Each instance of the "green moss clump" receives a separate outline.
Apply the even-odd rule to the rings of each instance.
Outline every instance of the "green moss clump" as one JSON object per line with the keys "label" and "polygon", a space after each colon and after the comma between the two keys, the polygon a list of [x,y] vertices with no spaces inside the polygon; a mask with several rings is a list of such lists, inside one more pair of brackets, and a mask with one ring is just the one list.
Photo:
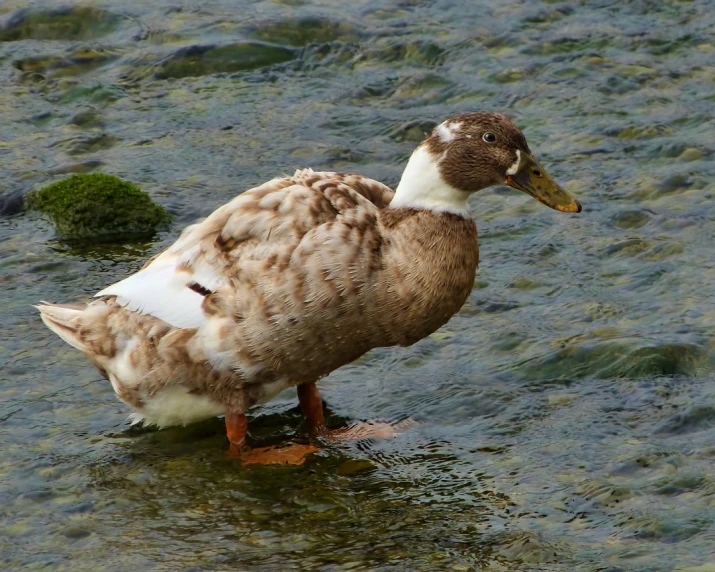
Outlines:
{"label": "green moss clump", "polygon": [[110,175],[94,173],[96,174],[77,174],[28,195],[26,199],[26,207],[46,213],[55,223],[59,231],[67,238],[90,238],[106,240],[118,239],[129,236],[150,236],[170,223],[170,216],[163,207],[154,204],[149,195],[130,183]]}

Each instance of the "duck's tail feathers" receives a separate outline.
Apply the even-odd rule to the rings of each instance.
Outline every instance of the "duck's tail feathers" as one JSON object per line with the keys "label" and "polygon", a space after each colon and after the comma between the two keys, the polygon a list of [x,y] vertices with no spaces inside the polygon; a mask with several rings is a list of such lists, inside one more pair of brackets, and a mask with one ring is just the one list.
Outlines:
{"label": "duck's tail feathers", "polygon": [[86,351],[86,346],[81,340],[79,333],[81,322],[81,318],[86,307],[82,305],[54,304],[43,301],[34,307],[40,311],[41,318],[46,325],[61,338],[70,345],[82,351]]}

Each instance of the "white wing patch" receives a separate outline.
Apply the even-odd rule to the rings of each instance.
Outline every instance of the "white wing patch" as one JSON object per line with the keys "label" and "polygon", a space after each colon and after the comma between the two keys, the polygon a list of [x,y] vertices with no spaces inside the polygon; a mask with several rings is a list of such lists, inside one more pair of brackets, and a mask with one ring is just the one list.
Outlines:
{"label": "white wing patch", "polygon": [[204,296],[188,287],[194,283],[212,291],[224,283],[216,273],[204,266],[200,273],[179,266],[181,261],[186,259],[186,253],[181,257],[174,253],[167,252],[145,268],[123,280],[108,287],[96,294],[95,297],[108,296],[115,296],[118,303],[129,310],[154,316],[177,328],[200,327],[208,320],[202,309]]}

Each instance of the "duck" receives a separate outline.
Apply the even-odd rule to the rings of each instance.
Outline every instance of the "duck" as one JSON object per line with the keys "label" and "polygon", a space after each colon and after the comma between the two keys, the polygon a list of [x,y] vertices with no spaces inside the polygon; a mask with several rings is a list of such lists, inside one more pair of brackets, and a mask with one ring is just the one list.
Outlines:
{"label": "duck", "polygon": [[327,429],[317,381],[375,348],[413,345],[436,331],[458,312],[472,291],[479,261],[477,227],[467,207],[470,195],[499,184],[515,188],[557,211],[579,214],[582,204],[554,181],[539,163],[519,128],[503,114],[473,110],[447,119],[433,129],[410,156],[396,190],[368,177],[351,173],[299,170],[241,193],[200,222],[187,227],[169,248],[149,259],[139,271],[98,292],[89,304],[37,304],[42,321],[60,338],[83,353],[111,384],[118,398],[135,411],[130,420],[164,428],[224,416],[231,455],[249,458],[247,410],[269,401],[288,388],[296,387],[299,404],[313,433],[328,439],[341,431]]}

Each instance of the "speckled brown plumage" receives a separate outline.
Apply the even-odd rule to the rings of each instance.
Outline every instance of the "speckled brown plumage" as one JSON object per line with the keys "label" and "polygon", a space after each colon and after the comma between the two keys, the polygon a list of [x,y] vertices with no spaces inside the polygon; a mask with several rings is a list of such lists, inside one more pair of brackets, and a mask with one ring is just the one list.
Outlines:
{"label": "speckled brown plumage", "polygon": [[[113,295],[92,303],[73,323],[79,345],[99,368],[108,372],[119,397],[136,409],[166,386],[181,385],[191,392],[206,394],[233,410],[243,411],[266,398],[265,385],[280,379],[291,385],[314,381],[376,347],[413,344],[446,323],[464,302],[472,288],[478,259],[476,226],[472,220],[454,215],[404,209],[385,209],[394,193],[386,186],[358,175],[302,172],[293,177],[275,180],[243,194],[197,226],[189,228],[171,249],[155,259],[156,263],[176,249],[197,251],[176,270],[194,273],[200,266],[210,266],[213,272],[230,278],[205,298],[202,306],[209,320],[199,328],[174,328],[159,318],[124,308]],[[132,379],[126,381],[111,371],[119,350],[126,354]],[[137,344],[126,352],[133,339]]]}
{"label": "speckled brown plumage", "polygon": [[[502,165],[511,165],[516,159],[515,151],[519,150],[526,153],[531,153],[525,138],[512,122],[499,113],[466,113],[451,118],[446,125],[455,137],[447,142],[435,132],[425,139],[425,144],[432,153],[438,156],[445,155],[445,159],[440,168],[445,181],[452,186],[467,192],[475,192],[481,189],[486,181],[490,184],[503,184]],[[482,139],[485,132],[493,133],[496,139],[494,143],[488,143]]]}
{"label": "speckled brown plumage", "polygon": [[[312,383],[376,347],[412,345],[445,324],[464,303],[472,289],[479,258],[476,225],[466,213],[466,197],[474,191],[502,181],[518,167],[521,153],[530,154],[523,135],[503,115],[478,113],[458,116],[439,126],[415,152],[396,194],[383,184],[359,175],[305,170],[246,191],[197,224],[187,228],[170,248],[151,259],[139,272],[97,294],[101,298],[82,308],[47,304],[38,306],[45,323],[66,341],[84,352],[111,382],[119,398],[137,410],[136,418],[160,425],[182,424],[229,411],[237,427],[245,425],[240,415],[254,404],[268,401],[287,386]],[[498,134],[496,145],[480,140],[486,128]],[[573,200],[558,187],[555,196],[570,208]]]}

